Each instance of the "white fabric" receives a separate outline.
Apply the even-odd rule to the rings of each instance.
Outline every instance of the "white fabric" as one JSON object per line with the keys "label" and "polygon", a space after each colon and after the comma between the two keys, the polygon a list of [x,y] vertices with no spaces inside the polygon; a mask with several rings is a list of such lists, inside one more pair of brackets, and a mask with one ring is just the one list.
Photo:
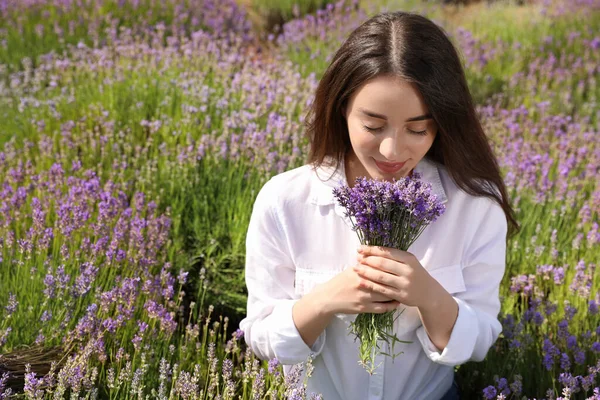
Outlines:
{"label": "white fabric", "polygon": [[414,254],[428,271],[457,300],[459,311],[448,345],[440,352],[429,339],[416,308],[400,306],[404,311],[396,321],[394,328],[398,339],[412,341],[411,344],[396,343],[395,352],[404,351],[392,362],[389,357],[380,356],[381,366],[371,376],[358,363],[358,343],[348,332],[349,325],[356,315],[337,314],[310,349],[300,336],[292,318],[292,305],[319,284],[328,281],[343,270],[356,264],[358,239],[342,207],[337,205],[332,193],[334,187],[347,183],[343,163],[338,170],[324,166],[316,170],[307,165],[274,176],[262,187],[255,201],[247,234],[245,278],[248,290],[247,317],[240,322],[246,342],[257,356],[263,359],[278,358],[288,374],[292,364],[306,361],[311,352],[315,355],[313,376],[308,380],[308,391],[323,394],[325,400],[440,399],[453,382],[453,366],[472,360],[481,361],[502,330],[497,317],[500,309],[499,285],[504,273],[507,223],[502,208],[489,198],[471,196],[457,187],[443,166],[424,159],[415,168],[446,204],[446,211],[437,221],[427,227],[408,251]]}

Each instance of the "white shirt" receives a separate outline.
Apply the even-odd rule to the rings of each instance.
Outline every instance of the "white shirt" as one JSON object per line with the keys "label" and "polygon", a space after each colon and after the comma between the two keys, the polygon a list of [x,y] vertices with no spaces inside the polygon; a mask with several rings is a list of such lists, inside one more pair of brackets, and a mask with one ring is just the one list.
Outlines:
{"label": "white shirt", "polygon": [[432,189],[445,203],[446,209],[443,215],[425,229],[408,251],[416,256],[425,269],[452,295],[458,304],[459,312],[447,346],[440,352],[430,340],[415,307],[399,306],[404,311],[396,321],[394,331],[400,340],[409,340],[411,344],[396,343],[394,352],[404,351],[392,362],[391,357],[381,356],[375,362],[381,365],[372,376],[359,363],[359,343],[349,331],[349,324],[357,315],[337,314],[310,349],[303,340],[292,319],[292,305],[319,284],[326,282],[345,269],[357,264],[357,248],[360,243],[351,223],[333,197],[333,188],[346,183],[343,161],[337,171],[325,165],[315,170],[307,164],[272,177],[260,190],[255,201],[247,234],[245,277],[248,290],[247,315],[240,323],[246,342],[260,359],[277,358],[284,366],[284,373],[289,373],[292,365],[306,361],[311,353],[315,355],[313,375],[308,379],[308,392],[321,393],[325,400],[399,400],[440,399],[453,383],[454,366],[470,360],[481,361],[502,330],[497,317],[500,309],[499,285],[504,274],[507,224],[502,208],[490,198],[472,196],[457,187],[448,174],[445,167],[424,159],[414,168],[422,178],[432,184]]}

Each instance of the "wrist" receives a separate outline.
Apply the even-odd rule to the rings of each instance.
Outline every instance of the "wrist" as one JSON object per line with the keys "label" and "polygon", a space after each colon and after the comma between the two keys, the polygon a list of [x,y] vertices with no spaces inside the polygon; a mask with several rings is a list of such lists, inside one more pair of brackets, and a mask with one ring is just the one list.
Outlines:
{"label": "wrist", "polygon": [[333,308],[332,304],[328,301],[328,297],[324,295],[328,291],[323,285],[319,285],[312,291],[306,294],[304,298],[307,302],[307,303],[315,312],[320,318],[329,318],[333,316],[336,312]]}
{"label": "wrist", "polygon": [[423,302],[418,307],[420,311],[427,313],[440,308],[442,304],[453,298],[441,285],[438,281],[431,277],[432,282],[430,286],[430,290],[426,291],[429,295],[425,297]]}

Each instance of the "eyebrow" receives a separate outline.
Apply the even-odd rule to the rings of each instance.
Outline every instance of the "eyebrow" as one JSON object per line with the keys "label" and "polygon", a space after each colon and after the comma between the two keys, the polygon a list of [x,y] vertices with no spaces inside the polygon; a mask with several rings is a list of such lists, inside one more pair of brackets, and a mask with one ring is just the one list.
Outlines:
{"label": "eyebrow", "polygon": [[[387,120],[387,116],[380,114],[361,108],[357,110],[370,117],[386,120]],[[430,114],[424,114],[426,115],[422,115],[410,118],[407,119],[406,122],[422,121],[423,120],[432,119],[432,115]]]}

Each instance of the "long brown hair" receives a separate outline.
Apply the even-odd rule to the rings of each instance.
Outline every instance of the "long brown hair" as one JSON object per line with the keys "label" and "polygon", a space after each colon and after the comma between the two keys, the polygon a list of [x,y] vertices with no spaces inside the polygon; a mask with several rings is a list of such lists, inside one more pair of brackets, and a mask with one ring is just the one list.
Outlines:
{"label": "long brown hair", "polygon": [[354,92],[365,82],[380,75],[390,75],[397,76],[416,85],[438,127],[438,133],[426,157],[444,166],[458,187],[471,195],[488,197],[498,202],[506,215],[510,235],[517,233],[519,229],[498,164],[476,112],[459,55],[444,31],[431,21],[420,15],[398,11],[378,14],[365,22],[353,31],[336,53],[320,81],[312,104],[305,119],[310,146],[307,162],[319,167],[329,155],[334,158],[337,168],[351,147],[348,130],[343,110]]}

